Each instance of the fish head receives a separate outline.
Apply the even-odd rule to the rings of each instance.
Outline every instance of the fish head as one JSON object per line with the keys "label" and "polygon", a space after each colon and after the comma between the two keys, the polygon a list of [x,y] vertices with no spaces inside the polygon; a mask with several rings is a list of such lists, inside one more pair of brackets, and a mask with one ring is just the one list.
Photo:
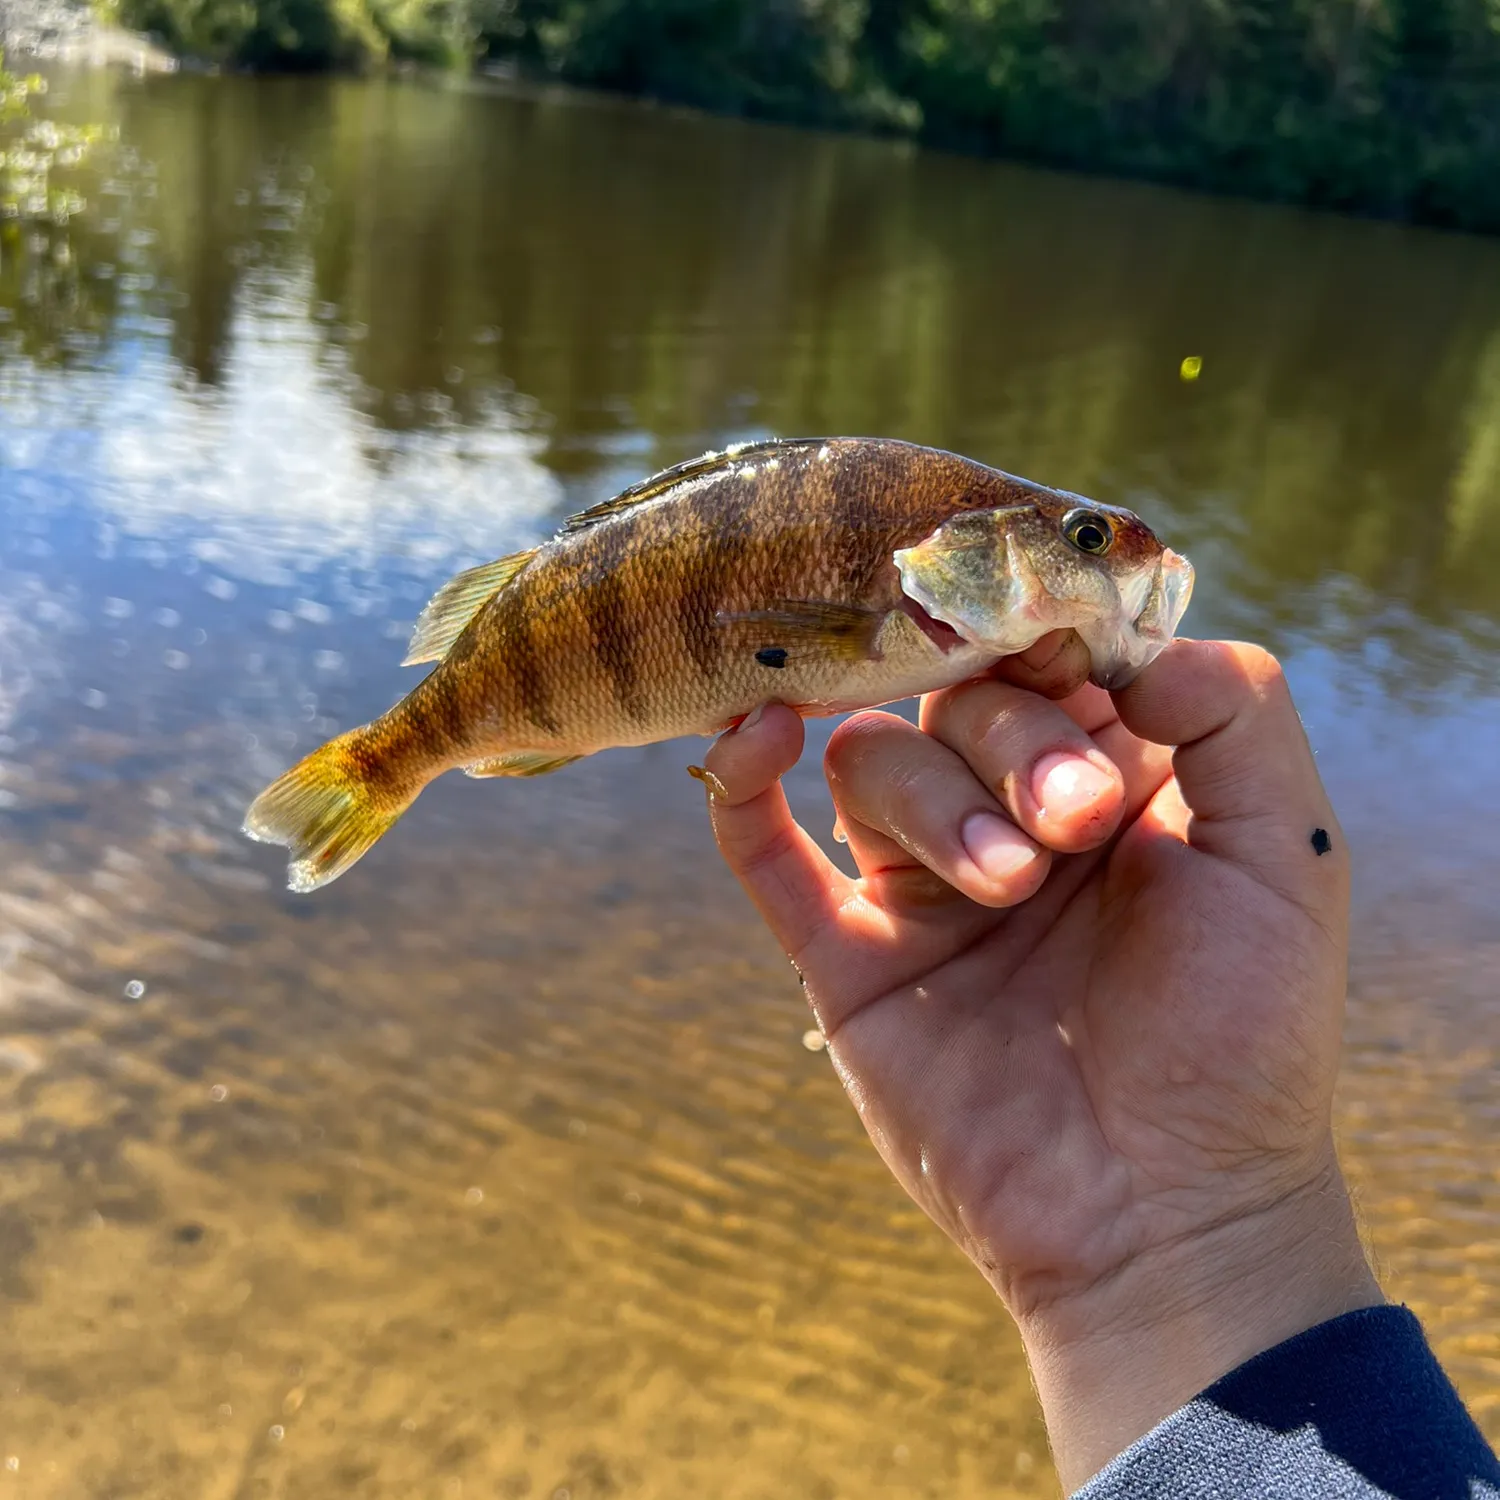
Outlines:
{"label": "fish head", "polygon": [[1076,629],[1091,653],[1091,681],[1110,690],[1125,687],[1171,640],[1191,598],[1195,572],[1188,560],[1166,546],[1135,512],[1063,492],[1038,490],[1027,503],[962,512],[914,545],[897,551],[893,556],[905,595],[968,642],[1007,655],[1024,650],[1048,630]]}

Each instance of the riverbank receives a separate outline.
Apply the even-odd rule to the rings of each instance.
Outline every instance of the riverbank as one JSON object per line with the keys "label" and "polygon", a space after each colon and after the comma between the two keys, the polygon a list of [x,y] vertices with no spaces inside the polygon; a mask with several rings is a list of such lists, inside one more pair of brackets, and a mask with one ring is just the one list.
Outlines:
{"label": "riverbank", "polygon": [[[1500,231],[1500,39],[1482,6],[1437,7],[1385,0],[1350,7],[1331,0],[1171,0],[1153,7],[1101,7],[1096,0],[1057,0],[1045,7],[999,0],[563,0],[100,0],[121,24],[178,58],[254,71],[363,70],[400,60],[464,68],[503,64],[525,74],[732,115],[907,136],[941,148],[1372,216],[1489,232]],[[65,0],[18,0],[62,8]]]}

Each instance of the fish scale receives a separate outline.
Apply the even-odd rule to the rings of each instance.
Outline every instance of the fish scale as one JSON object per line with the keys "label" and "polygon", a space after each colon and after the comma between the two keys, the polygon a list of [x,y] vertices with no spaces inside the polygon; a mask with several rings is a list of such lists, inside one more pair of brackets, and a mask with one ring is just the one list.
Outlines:
{"label": "fish scale", "polygon": [[[244,820],[249,836],[290,848],[289,885],[308,891],[342,874],[390,828],[432,778],[459,767],[478,777],[541,775],[602,749],[719,732],[772,698],[806,715],[826,715],[894,701],[962,681],[1056,627],[1079,628],[1103,672],[1136,670],[1169,639],[1190,591],[1191,571],[1135,514],[1033,483],[952,453],[888,438],[828,438],[747,444],[677,465],[568,520],[556,536],[539,547],[461,574],[433,596],[417,625],[406,661],[438,665],[390,711],[312,752],[258,796]],[[1149,600],[1130,620],[1125,598]]]}

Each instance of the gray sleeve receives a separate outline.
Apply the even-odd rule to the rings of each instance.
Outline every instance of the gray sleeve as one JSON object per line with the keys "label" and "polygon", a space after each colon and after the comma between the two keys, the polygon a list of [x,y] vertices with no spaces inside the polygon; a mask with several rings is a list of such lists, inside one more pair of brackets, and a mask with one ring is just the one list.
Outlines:
{"label": "gray sleeve", "polygon": [[1352,1313],[1314,1328],[1246,1363],[1165,1420],[1075,1492],[1078,1500],[1364,1500],[1500,1500],[1500,1464],[1433,1355],[1415,1317],[1403,1307],[1382,1307]]}

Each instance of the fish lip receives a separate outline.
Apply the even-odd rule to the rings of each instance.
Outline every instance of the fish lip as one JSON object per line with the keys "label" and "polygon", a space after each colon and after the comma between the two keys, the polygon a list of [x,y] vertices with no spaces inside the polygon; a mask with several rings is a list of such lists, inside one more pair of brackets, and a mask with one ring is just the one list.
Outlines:
{"label": "fish lip", "polygon": [[949,623],[936,617],[917,599],[903,591],[898,607],[916,623],[926,637],[945,655],[965,645],[972,644]]}
{"label": "fish lip", "polygon": [[1101,671],[1096,670],[1090,673],[1090,682],[1108,692],[1119,691],[1129,686],[1144,669],[1145,664],[1137,665],[1128,661]]}
{"label": "fish lip", "polygon": [[1150,575],[1145,599],[1135,618],[1109,638],[1085,637],[1093,662],[1089,680],[1106,691],[1117,692],[1129,686],[1170,643],[1192,597],[1195,574],[1190,561],[1170,548],[1164,548],[1156,569]]}
{"label": "fish lip", "polygon": [[1195,570],[1187,558],[1169,548],[1165,548],[1158,569],[1158,574],[1164,607],[1162,623],[1160,627],[1164,640],[1171,641],[1190,603],[1195,585]]}
{"label": "fish lip", "polygon": [[1131,629],[1138,629],[1141,622],[1154,603],[1162,582],[1162,565],[1160,559],[1155,568],[1150,570],[1142,569],[1129,579],[1119,590],[1122,613],[1131,623]]}
{"label": "fish lip", "polygon": [[1169,548],[1165,548],[1151,577],[1146,597],[1131,621],[1131,631],[1140,638],[1165,644],[1173,638],[1177,627],[1191,600],[1195,578],[1194,569],[1187,559]]}

